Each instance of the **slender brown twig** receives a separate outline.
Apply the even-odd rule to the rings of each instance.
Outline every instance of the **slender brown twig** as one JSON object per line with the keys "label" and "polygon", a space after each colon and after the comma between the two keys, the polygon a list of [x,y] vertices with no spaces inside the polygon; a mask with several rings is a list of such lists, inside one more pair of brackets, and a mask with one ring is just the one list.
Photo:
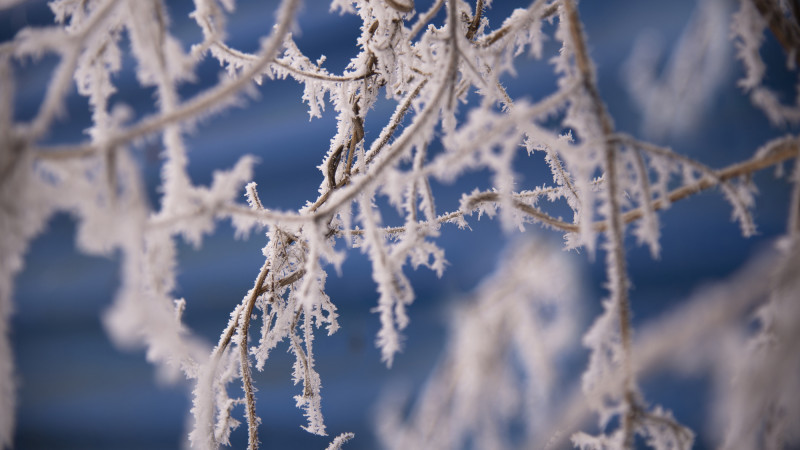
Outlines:
{"label": "slender brown twig", "polygon": [[245,406],[248,425],[248,449],[253,450],[258,449],[258,419],[255,409],[255,398],[249,357],[248,338],[249,327],[250,321],[256,301],[260,294],[261,289],[269,272],[269,261],[267,260],[263,265],[241,315],[239,330],[240,341],[239,346],[241,374],[243,388],[245,395]]}
{"label": "slender brown twig", "polygon": [[466,38],[471,41],[473,40],[478,29],[480,25],[484,7],[483,0],[476,0],[475,12],[467,31]]}
{"label": "slender brown twig", "polygon": [[596,87],[593,65],[589,57],[581,22],[577,9],[572,0],[562,0],[575,54],[575,61],[585,90],[591,103],[594,115],[606,141],[603,149],[605,174],[607,182],[607,196],[609,207],[606,235],[609,242],[607,265],[612,266],[610,285],[612,299],[618,314],[618,321],[622,350],[623,384],[624,388],[623,397],[624,410],[621,423],[624,439],[624,447],[628,449],[632,448],[635,428],[635,379],[632,360],[632,327],[630,319],[630,306],[627,277],[627,263],[624,250],[623,223],[619,201],[619,189],[617,185],[616,146],[609,139],[614,133],[613,124]]}
{"label": "slender brown twig", "polygon": [[[401,104],[400,103],[391,118],[389,124],[382,130],[381,134],[373,144],[365,156],[364,166],[369,165],[378,155],[382,149],[386,146],[410,107],[414,99],[418,96],[422,89],[428,81],[428,79],[423,79],[417,85],[414,90],[409,93]],[[329,198],[336,190],[349,184],[350,178],[349,176],[335,186],[334,189],[327,189],[309,208],[309,212],[316,212],[321,206],[327,202]],[[360,168],[357,166],[351,170],[351,175],[355,175],[361,172]]]}

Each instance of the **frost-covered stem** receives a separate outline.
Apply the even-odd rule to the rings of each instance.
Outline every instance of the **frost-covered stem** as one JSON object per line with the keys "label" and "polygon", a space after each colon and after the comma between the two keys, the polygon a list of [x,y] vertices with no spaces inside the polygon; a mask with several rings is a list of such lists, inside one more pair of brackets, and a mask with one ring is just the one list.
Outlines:
{"label": "frost-covered stem", "polygon": [[[640,141],[630,136],[623,134],[616,134],[613,139],[631,144],[639,150],[649,153],[666,157],[675,160],[699,171],[712,179],[717,178],[717,174],[714,170],[694,159],[662,147],[649,143]],[[748,211],[747,201],[741,197],[733,187],[725,180],[717,180],[716,184],[720,185],[722,190],[728,195],[732,204],[741,211]],[[651,198],[648,193],[645,198]],[[637,154],[637,158],[641,159],[641,156]]]}
{"label": "frost-covered stem", "polygon": [[618,319],[622,348],[623,384],[625,391],[623,395],[626,406],[625,414],[622,421],[625,448],[632,448],[633,442],[633,431],[635,415],[634,377],[631,359],[632,333],[630,318],[630,308],[628,292],[626,260],[624,249],[622,219],[617,195],[615,153],[615,147],[609,146],[605,149],[605,167],[608,186],[609,206],[610,211],[607,219],[608,227],[606,234],[611,247],[607,256],[607,265],[612,266],[610,285],[613,300],[618,309]]}
{"label": "frost-covered stem", "polygon": [[[396,109],[391,118],[389,123],[382,131],[379,137],[371,146],[365,157],[365,164],[371,163],[379,153],[387,144],[399,126],[408,110],[411,106],[413,101],[419,95],[421,91],[430,79],[426,78],[419,82]],[[359,173],[357,167],[353,172],[353,174]]]}
{"label": "frost-covered stem", "polygon": [[[762,152],[748,160],[725,167],[693,183],[682,186],[671,191],[666,196],[666,201],[660,198],[653,201],[651,206],[655,212],[661,210],[671,204],[738,177],[751,175],[756,172],[782,163],[788,160],[800,157],[800,140],[793,136],[774,141],[766,146]],[[321,213],[301,214],[268,210],[254,210],[250,207],[234,204],[228,204],[220,207],[219,212],[225,215],[251,217],[272,223],[280,222],[301,224],[320,218]],[[495,202],[499,197],[488,191],[472,196],[469,209],[461,209],[440,215],[433,221],[421,221],[421,225],[439,224],[449,222],[465,215],[484,203]],[[565,222],[547,214],[523,202],[514,202],[512,206],[553,228],[567,232],[578,232],[577,224]],[[208,214],[204,209],[187,214],[172,216],[168,218],[151,220],[147,226],[153,229],[173,227],[178,222],[192,219],[199,214]],[[623,224],[629,224],[644,217],[645,210],[641,206],[621,214]],[[592,226],[596,232],[605,232],[608,228],[608,221],[597,221]],[[295,273],[280,281],[282,287],[300,278],[302,273]],[[404,226],[381,229],[386,233],[393,234],[407,231]],[[316,201],[321,205],[328,199],[331,191],[327,191]],[[351,230],[352,235],[362,235],[360,230]],[[341,182],[336,188],[343,187]],[[352,171],[357,174],[357,167]]]}
{"label": "frost-covered stem", "polygon": [[448,96],[447,107],[451,109],[454,108],[455,95],[457,76],[458,78],[457,63],[461,52],[458,46],[458,25],[459,21],[457,12],[457,8],[455,0],[448,1],[448,27],[450,42],[450,60],[452,64],[453,70],[448,71],[447,75],[444,79],[444,84],[448,86]]}
{"label": "frost-covered stem", "polygon": [[778,2],[774,0],[751,0],[761,15],[767,22],[769,27],[776,39],[787,53],[792,56],[796,63],[800,63],[800,24],[784,15]]}
{"label": "frost-covered stem", "polygon": [[572,182],[571,175],[564,168],[560,158],[557,152],[548,147],[545,150],[547,154],[550,158],[554,167],[564,182],[564,184],[568,189],[571,194],[573,199],[580,205],[580,198]]}
{"label": "frost-covered stem", "polygon": [[267,260],[262,267],[242,313],[239,328],[240,341],[239,346],[241,372],[242,376],[243,389],[245,393],[245,405],[248,424],[248,449],[253,450],[258,449],[258,420],[255,409],[255,398],[249,358],[248,337],[250,319],[253,313],[253,309],[265,279],[269,271],[269,260]]}
{"label": "frost-covered stem", "polygon": [[[305,269],[300,268],[295,272],[283,278],[274,284],[276,287],[281,288],[288,286],[294,283],[302,278],[305,274]],[[273,288],[270,286],[261,286],[258,291],[258,295],[266,293]]]}
{"label": "frost-covered stem", "polygon": [[624,440],[624,449],[632,448],[635,416],[634,374],[631,356],[632,342],[632,329],[630,321],[630,309],[627,276],[626,259],[624,249],[624,232],[618,194],[616,157],[617,147],[609,138],[614,134],[612,121],[599,94],[594,78],[594,70],[589,57],[581,22],[573,0],[563,0],[562,4],[565,9],[570,33],[574,47],[576,63],[582,83],[592,105],[593,113],[605,139],[603,153],[608,196],[608,209],[606,238],[609,242],[606,263],[609,268],[609,287],[618,315],[618,321],[622,349],[623,389],[624,414],[621,423]]}
{"label": "frost-covered stem", "polygon": [[352,120],[354,130],[352,133],[344,174],[344,178],[347,179],[351,176],[353,164],[355,158],[354,156],[359,142],[363,141],[365,135],[363,127],[363,118],[357,115]]}
{"label": "frost-covered stem", "polygon": [[[450,29],[451,46],[448,64],[442,84],[431,100],[419,114],[413,124],[407,128],[390,147],[389,152],[384,158],[376,160],[370,170],[340,195],[335,201],[317,210],[317,216],[330,216],[342,205],[351,200],[372,182],[402,154],[402,150],[408,146],[415,137],[419,128],[423,127],[431,115],[440,108],[442,99],[445,91],[451,92],[457,73],[457,66],[459,57],[456,45],[458,21],[455,3],[451,1],[448,11],[448,25]],[[420,82],[412,93],[408,96],[404,106],[398,108],[392,118],[391,125],[387,127],[370,149],[365,158],[368,165],[378,154],[379,150],[385,146],[391,136],[413,100],[427,82],[426,78]],[[352,172],[357,173],[357,169]]]}
{"label": "frost-covered stem", "polygon": [[[772,278],[779,260],[756,259],[739,270],[726,281],[699,291],[673,311],[641,327],[633,352],[635,356],[636,372],[645,375],[653,373],[686,356],[688,350],[707,340],[722,328],[740,319],[747,310],[751,311],[763,302],[772,287]],[[563,431],[555,436],[542,436],[530,448],[557,448],[560,440],[570,435],[569,431],[577,429],[587,420],[591,412],[582,392],[576,390],[562,403],[563,407],[552,423],[552,429]],[[612,377],[606,377],[599,388],[603,389],[616,380]]]}
{"label": "frost-covered stem", "polygon": [[[484,48],[490,46],[508,34],[514,32],[514,24],[508,24],[495,31],[478,42],[479,46]],[[558,6],[559,0],[555,0],[547,8],[546,7],[539,18],[544,19],[555,15],[558,11]],[[528,9],[530,11],[534,10],[539,5],[534,1]]]}
{"label": "frost-covered stem", "polygon": [[[684,185],[669,192],[664,200],[660,198],[651,202],[649,206],[655,212],[663,209],[674,202],[684,199],[737,177],[748,176],[756,172],[800,157],[800,142],[797,138],[791,137],[779,141],[767,149],[766,156],[756,156],[750,159],[713,172],[711,176],[705,177],[691,184]],[[434,220],[419,221],[421,226],[451,222],[470,213],[484,204],[498,202],[501,198],[495,191],[484,191],[470,196],[463,208],[440,215]],[[520,211],[552,228],[566,232],[578,232],[579,228],[577,224],[562,221],[516,198],[512,205]],[[623,213],[621,217],[623,224],[629,224],[643,218],[646,213],[647,205]],[[398,234],[407,231],[406,226],[384,228],[380,230],[387,234]],[[596,232],[605,232],[608,228],[608,221],[597,221],[592,226]],[[794,197],[799,199],[792,203],[799,212],[790,214],[790,217],[800,216],[800,192]],[[347,230],[353,235],[363,235],[363,230]],[[796,227],[800,227],[800,218],[798,218]],[[520,197],[525,194],[513,194]],[[796,184],[795,191],[800,190]]]}
{"label": "frost-covered stem", "polygon": [[[524,202],[514,199],[512,204],[515,208],[550,227],[564,231],[571,232],[579,231],[577,225],[571,224],[557,219],[547,214]],[[460,211],[462,214],[474,210],[483,203],[492,203],[502,201],[501,194],[493,191],[487,191],[471,195],[465,205],[466,209]]]}
{"label": "frost-covered stem", "polygon": [[310,377],[308,360],[306,352],[303,348],[302,343],[296,333],[297,325],[303,310],[299,308],[295,313],[293,321],[290,328],[290,337],[295,353],[301,364],[304,372],[303,381],[303,397],[306,398],[312,396],[313,394],[309,384]]}
{"label": "frost-covered stem", "polygon": [[[440,215],[432,220],[418,221],[417,223],[422,229],[432,225],[439,225],[457,220],[465,215],[469,214],[484,204],[489,203],[496,203],[502,200],[499,193],[492,191],[484,191],[470,196],[465,208]],[[578,226],[574,224],[568,223],[555,218],[545,213],[526,203],[516,199],[512,202],[512,206],[550,227],[565,232],[578,232]],[[408,231],[408,226],[391,227],[381,228],[379,230],[386,234],[399,234]],[[343,235],[350,234],[354,236],[363,236],[366,230],[355,229],[353,230],[341,230],[337,231],[337,235]]]}
{"label": "frost-covered stem", "polygon": [[217,345],[214,349],[206,366],[198,378],[195,393],[194,407],[192,412],[196,420],[195,428],[189,437],[193,443],[203,445],[209,448],[217,448],[219,444],[215,438],[214,427],[214,407],[213,400],[214,384],[216,380],[217,368],[224,353],[230,343],[235,331],[238,327],[238,323],[241,313],[242,305],[238,304],[227,327],[223,332]]}
{"label": "frost-covered stem", "polygon": [[412,41],[416,36],[433,18],[438,12],[441,8],[444,3],[444,0],[437,0],[430,8],[426,13],[422,14],[418,20],[414,25],[411,30],[408,36],[409,41]]}
{"label": "frost-covered stem", "polygon": [[[721,170],[715,171],[693,183],[682,186],[671,191],[666,196],[666,200],[658,199],[651,204],[653,210],[660,210],[672,203],[738,177],[746,176],[763,169],[782,163],[787,160],[800,157],[800,140],[796,137],[787,137],[768,144],[754,157],[748,160],[731,165]],[[628,211],[621,216],[626,224],[642,218],[645,212],[643,208],[639,208]],[[595,231],[606,231],[606,224],[595,223]]]}
{"label": "frost-covered stem", "polygon": [[[195,96],[169,112],[146,117],[138,122],[135,126],[108,136],[105,144],[110,148],[114,148],[120,145],[155,133],[170,125],[180,123],[208,113],[209,110],[213,110],[226,103],[228,99],[241,91],[273,61],[282,45],[284,37],[289,30],[299,4],[299,0],[284,0],[279,9],[279,19],[270,36],[259,55],[257,61],[237,78],[232,81],[221,83]],[[76,146],[66,146],[61,149],[65,153],[62,157],[78,157],[89,156],[98,150],[91,142]]]}
{"label": "frost-covered stem", "polygon": [[484,4],[483,0],[476,0],[475,12],[472,21],[471,21],[467,31],[466,38],[471,41],[474,37],[480,25],[481,20],[483,12]]}
{"label": "frost-covered stem", "polygon": [[68,93],[83,45],[99,27],[101,22],[106,19],[116,2],[112,0],[108,0],[97,9],[92,16],[77,34],[68,37],[69,44],[65,46],[65,50],[61,51],[62,59],[55,71],[51,81],[48,85],[45,97],[36,116],[30,125],[25,131],[26,138],[33,142],[48,131],[52,122],[61,111],[65,97]]}
{"label": "frost-covered stem", "polygon": [[[399,104],[391,118],[389,124],[382,130],[381,134],[366,154],[365,159],[365,165],[370,163],[388,143],[397,128],[410,107],[414,99],[418,96],[422,89],[427,83],[428,79],[423,79],[417,85],[413,91],[409,93],[401,104]],[[319,196],[309,209],[310,212],[315,212],[327,201],[335,190],[349,184],[350,177],[346,177],[333,187],[335,189],[329,189]],[[351,176],[359,173],[360,169],[356,167],[351,170]]]}
{"label": "frost-covered stem", "polygon": [[327,450],[341,450],[343,444],[348,441],[354,438],[355,434],[351,432],[347,432],[341,434],[336,437],[326,449]]}
{"label": "frost-covered stem", "polygon": [[[327,204],[328,197],[318,203],[326,203],[323,208],[318,206],[313,217],[328,217],[334,214],[339,207],[350,201],[370,184],[401,155],[403,150],[415,139],[417,133],[440,107],[445,91],[450,92],[457,71],[458,53],[453,35],[457,35],[454,29],[451,33],[452,46],[450,56],[443,80],[444,81],[431,100],[417,116],[415,121],[390,145],[388,153],[381,158],[375,160],[373,166],[357,180],[353,180],[347,189],[338,190],[339,196],[333,201]],[[376,159],[377,152],[383,145],[384,139],[387,143],[389,137],[399,124],[399,120],[404,113],[404,109],[400,108],[395,112],[399,119],[390,127],[391,131],[383,133],[367,155],[366,160],[369,164],[370,156]],[[457,28],[457,21],[454,5],[449,9],[448,20],[450,27]],[[420,91],[427,80],[422,80],[414,92]],[[414,95],[410,95],[408,99],[409,105]],[[354,168],[353,173],[358,172]]]}
{"label": "frost-covered stem", "polygon": [[[299,81],[310,79],[335,83],[354,81],[362,80],[374,74],[370,69],[370,67],[366,67],[361,73],[350,75],[334,75],[323,73],[310,72],[302,69],[296,68],[279,60],[274,60],[270,62],[290,72]],[[233,58],[254,63],[258,63],[261,58],[257,55],[243,52],[233,48],[218,39],[215,39],[210,43],[219,50],[226,53]]]}

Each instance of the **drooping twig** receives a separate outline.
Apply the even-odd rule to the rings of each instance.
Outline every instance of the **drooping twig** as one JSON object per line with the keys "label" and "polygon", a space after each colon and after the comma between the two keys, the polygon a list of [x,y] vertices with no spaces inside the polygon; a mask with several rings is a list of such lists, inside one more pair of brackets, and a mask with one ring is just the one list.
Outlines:
{"label": "drooping twig", "polygon": [[[618,323],[622,348],[623,386],[623,400],[624,408],[621,425],[624,438],[623,445],[627,450],[633,447],[635,408],[635,378],[631,356],[632,342],[632,335],[626,261],[624,249],[624,232],[619,200],[619,189],[617,184],[616,145],[607,140],[603,149],[604,166],[607,183],[607,194],[609,211],[606,219],[607,225],[606,235],[609,242],[607,261],[611,278],[609,281],[612,300],[618,313]],[[598,92],[594,78],[594,70],[589,57],[581,22],[576,8],[572,0],[562,0],[574,49],[576,63],[582,83],[603,136],[607,139],[613,135],[614,131],[612,121]]]}
{"label": "drooping twig", "polygon": [[73,74],[77,65],[81,50],[87,40],[91,38],[119,3],[112,0],[108,0],[95,9],[93,13],[75,34],[63,36],[59,39],[52,39],[52,42],[63,46],[63,51],[59,46],[52,49],[61,53],[62,58],[54,73],[52,80],[46,91],[45,97],[34,119],[24,130],[23,134],[28,141],[32,142],[41,137],[50,127],[53,121],[61,111],[70,86],[73,80]]}
{"label": "drooping twig", "polygon": [[[504,37],[515,32],[514,25],[512,24],[507,24],[477,42],[477,45],[484,48],[492,45]],[[558,6],[559,0],[555,0],[545,8],[539,18],[543,19],[554,16],[558,11]],[[535,11],[538,7],[537,2],[534,2],[528,9],[528,11]]]}
{"label": "drooping twig", "polygon": [[[279,8],[279,19],[270,36],[265,42],[257,60],[237,78],[230,81],[221,83],[198,94],[167,113],[148,116],[142,119],[133,126],[109,135],[105,143],[110,149],[153,134],[162,130],[169,125],[180,123],[207,114],[209,110],[213,110],[219,105],[228,103],[229,99],[248,86],[252,79],[262,73],[267,65],[271,63],[282,45],[284,36],[289,30],[300,0],[284,0]],[[96,147],[90,143],[73,146],[63,146],[37,152],[37,158],[54,158],[58,159],[90,156],[96,152]]]}
{"label": "drooping twig", "polygon": [[[636,372],[640,374],[653,373],[686,354],[687,350],[708,338],[717,330],[764,302],[771,289],[771,275],[780,261],[762,257],[751,261],[725,281],[699,291],[669,313],[641,326],[633,351]],[[528,448],[558,448],[559,441],[581,426],[588,418],[591,412],[583,393],[578,388],[562,402],[562,407],[552,420],[552,430],[558,430],[556,436],[542,436]],[[613,375],[604,379],[603,384],[615,383],[618,377]]]}
{"label": "drooping twig", "polygon": [[260,294],[261,288],[269,272],[269,261],[266,261],[262,267],[255,284],[241,314],[241,318],[238,332],[240,339],[239,346],[241,371],[243,387],[245,394],[245,406],[248,425],[248,449],[253,450],[258,449],[258,419],[255,409],[255,398],[249,357],[248,336],[250,320],[256,301]]}
{"label": "drooping twig", "polygon": [[[733,164],[721,170],[714,172],[714,176],[706,176],[693,183],[684,185],[669,192],[665,199],[653,200],[652,209],[657,210],[665,208],[670,203],[683,199],[724,182],[742,176],[747,176],[762,169],[782,163],[787,160],[800,157],[800,140],[796,137],[788,137],[774,141],[766,146],[764,151],[750,159],[739,163]],[[641,207],[627,212],[622,215],[623,220],[626,224],[639,219],[644,215],[644,211]],[[595,229],[599,231],[605,231],[606,227],[595,223]]]}

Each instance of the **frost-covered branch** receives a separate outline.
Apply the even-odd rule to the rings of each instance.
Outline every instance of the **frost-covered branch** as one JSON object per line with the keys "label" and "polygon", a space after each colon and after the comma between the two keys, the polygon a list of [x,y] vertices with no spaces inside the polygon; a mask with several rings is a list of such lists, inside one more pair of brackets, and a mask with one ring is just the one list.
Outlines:
{"label": "frost-covered branch", "polygon": [[[387,448],[514,447],[569,438],[580,448],[633,448],[638,434],[653,448],[687,449],[695,436],[663,407],[647,405],[638,380],[663,366],[687,365],[715,376],[720,405],[716,420],[731,425],[720,434],[724,446],[743,441],[754,447],[797,442],[789,426],[798,419],[797,358],[791,350],[798,337],[797,276],[800,221],[800,141],[795,134],[768,141],[749,158],[716,171],[694,157],[616,131],[589,54],[590,44],[575,0],[533,0],[498,23],[490,21],[492,1],[435,0],[425,12],[410,0],[333,0],[331,9],[357,16],[361,23],[348,66],[335,73],[306,55],[293,38],[300,1],[283,0],[256,53],[237,50],[225,33],[235,0],[195,0],[191,18],[202,36],[187,52],[172,30],[165,0],[55,0],[50,4],[59,25],[21,31],[0,49],[0,409],[12,411],[16,400],[9,328],[14,276],[21,270],[27,246],[56,211],[68,211],[78,220],[77,248],[95,255],[121,254],[121,289],[102,321],[118,345],[146,348],[147,358],[167,376],[194,380],[190,444],[201,449],[229,445],[242,416],[247,420],[249,448],[258,448],[260,427],[253,369],[263,371],[276,347],[292,352],[296,406],[304,412],[306,432],[327,435],[314,340],[323,329],[329,336],[339,329],[337,305],[325,286],[330,265],[338,271],[346,255],[356,248],[368,257],[377,292],[369,304],[381,325],[375,343],[388,367],[402,350],[415,296],[407,269],[425,266],[441,276],[447,261],[437,238],[448,223],[468,230],[468,216],[497,218],[506,232],[532,225],[564,233],[566,248],[605,253],[608,297],[593,325],[581,331],[575,291],[577,275],[559,254],[540,242],[517,244],[468,305],[455,312],[447,351],[408,416],[386,407],[380,434]],[[658,257],[661,246],[659,218],[672,203],[718,185],[746,236],[755,233],[753,174],[761,169],[792,164],[787,232],[778,257],[753,266],[724,286],[633,332],[626,233]],[[332,113],[337,124],[328,143],[315,150],[320,174],[317,193],[288,211],[272,209],[273,198],[258,196],[255,157],[244,156],[229,169],[216,171],[209,186],[196,185],[189,173],[188,133],[195,125],[234,105],[253,85],[288,78],[299,84],[311,119]],[[265,230],[264,262],[242,300],[230,302],[232,311],[215,347],[204,344],[180,320],[193,299],[175,299],[178,239],[199,246],[221,220],[231,219],[237,236]],[[725,58],[719,32],[726,24],[724,4],[706,0],[697,8],[712,23],[689,27],[665,76],[657,81],[654,57],[640,50],[632,60],[633,93],[663,131],[677,111],[692,110],[713,96]],[[759,53],[767,28],[784,48],[790,66],[798,61],[798,5],[770,0],[739,0],[739,11],[731,17],[732,38],[745,68],[743,91],[777,124],[800,122],[800,106],[782,103],[766,84],[768,69]],[[27,123],[16,118],[17,61],[47,53],[59,58],[36,114]],[[61,116],[73,83],[88,103],[92,118],[85,142],[73,145],[43,143]],[[126,56],[135,62],[137,84],[155,93],[151,114],[127,124],[115,94]],[[581,391],[559,400],[558,359],[580,333],[590,352]],[[525,57],[553,70],[553,90],[531,99],[504,85]],[[157,207],[147,205],[143,175],[133,155],[142,140],[155,137],[163,155]],[[223,77],[192,97],[181,98],[181,88],[206,57],[223,65]],[[489,185],[459,187],[457,209],[442,213],[438,183],[466,180],[471,172],[486,172]],[[0,445],[12,446],[13,414],[0,415]],[[589,414],[598,414],[600,433],[594,437],[579,431]],[[690,71],[702,61],[711,72],[695,85]],[[339,449],[354,435],[342,432],[328,448]],[[751,309],[758,309],[748,336],[742,332]],[[736,372],[739,382],[725,385],[718,374]],[[545,179],[535,178],[528,164],[544,167]],[[241,396],[232,396],[229,385],[241,382]],[[0,0],[0,10],[17,4]]]}

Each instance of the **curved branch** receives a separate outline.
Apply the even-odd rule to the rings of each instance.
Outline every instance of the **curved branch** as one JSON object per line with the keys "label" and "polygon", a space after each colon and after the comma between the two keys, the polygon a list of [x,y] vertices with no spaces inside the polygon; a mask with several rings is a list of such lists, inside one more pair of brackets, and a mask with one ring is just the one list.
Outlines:
{"label": "curved branch", "polygon": [[[293,74],[296,79],[312,79],[320,81],[335,82],[340,82],[359,81],[373,75],[368,66],[364,73],[353,75],[344,75],[338,76],[325,73],[316,73],[297,68],[276,58],[271,63],[277,65]],[[209,44],[235,58],[252,63],[259,60],[258,55],[243,52],[230,47],[222,41],[216,39]]]}
{"label": "curved branch", "polygon": [[[32,141],[37,139],[47,132],[51,124],[61,111],[64,100],[69,92],[69,87],[73,79],[73,75],[78,63],[82,47],[107,17],[118,3],[112,0],[108,0],[95,10],[92,15],[76,34],[63,36],[68,44],[64,50],[59,49],[63,47],[56,47],[52,49],[61,53],[62,59],[56,69],[36,116],[24,132],[27,139]],[[52,39],[59,44],[64,45],[63,40]]]}
{"label": "curved branch", "polygon": [[[758,155],[746,161],[734,164],[715,172],[713,177],[705,177],[692,184],[682,186],[671,191],[666,197],[666,201],[659,199],[651,203],[653,210],[663,209],[671,203],[685,198],[737,177],[749,175],[763,169],[783,162],[790,159],[800,157],[800,139],[792,136],[775,141]],[[642,218],[646,212],[641,207],[622,214],[623,222],[629,223]],[[604,232],[606,228],[603,223],[594,223],[595,230]]]}
{"label": "curved branch", "polygon": [[248,425],[248,449],[253,450],[258,449],[258,420],[255,409],[255,398],[251,372],[250,367],[248,341],[249,324],[256,301],[260,294],[261,288],[269,271],[269,260],[267,260],[262,267],[255,284],[241,314],[239,330],[240,340],[239,345],[240,363],[243,387],[245,394],[245,406]]}
{"label": "curved branch", "polygon": [[[375,142],[371,145],[370,150],[366,152],[364,164],[365,166],[371,163],[379,154],[382,149],[386,146],[413,102],[427,83],[429,79],[424,79],[419,82],[415,88],[396,109],[392,116],[388,125],[382,130],[381,134]],[[309,212],[316,212],[330,197],[335,191],[349,184],[351,177],[346,177],[331,189],[326,190],[309,208]],[[354,167],[351,172],[351,176],[355,176],[361,172],[360,167]]]}
{"label": "curved branch", "polygon": [[[334,193],[335,198],[316,210],[313,215],[315,219],[333,215],[338,207],[351,200],[360,192],[375,181],[402,153],[415,137],[419,130],[440,107],[446,91],[451,92],[458,66],[459,54],[456,43],[457,37],[457,18],[455,2],[451,2],[448,11],[448,22],[450,30],[450,38],[452,47],[449,53],[449,58],[440,88],[435,93],[431,100],[419,114],[416,119],[390,146],[387,153],[382,158],[376,159],[368,172],[361,175],[350,183],[346,188],[338,190]],[[375,143],[379,149],[383,146],[383,138]],[[423,80],[415,91],[422,89],[422,84],[428,80]],[[374,144],[369,153],[376,155],[378,151],[373,151]],[[399,121],[392,129],[399,125]],[[388,134],[384,137],[388,141]]]}
{"label": "curved branch", "polygon": [[468,30],[466,36],[467,40],[472,41],[480,25],[484,7],[483,0],[476,0],[475,12],[473,17],[469,25]]}
{"label": "curved branch", "polygon": [[[106,146],[110,148],[156,133],[167,126],[193,119],[200,115],[208,114],[208,110],[219,109],[219,105],[224,105],[232,97],[240,92],[274,60],[286,34],[289,30],[300,0],[284,0],[279,9],[279,20],[263,47],[257,61],[253,65],[243,72],[241,76],[228,82],[221,83],[197,95],[165,114],[158,114],[144,118],[132,127],[111,135],[105,142]],[[90,143],[74,146],[59,147],[66,155],[54,157],[60,159],[66,157],[83,157],[92,155],[97,151],[97,147]],[[35,152],[39,158],[51,158],[55,152],[40,149]]]}
{"label": "curved branch", "polygon": [[[489,47],[507,35],[512,34],[516,31],[514,22],[503,26],[499,29],[484,37],[476,42],[479,47],[484,48]],[[543,10],[539,18],[544,19],[554,16],[558,11],[558,6],[559,0],[555,0]],[[533,13],[539,6],[541,2],[537,1],[527,8],[529,14]]]}
{"label": "curved branch", "polygon": [[596,86],[593,64],[589,56],[582,23],[573,0],[562,0],[564,11],[562,18],[566,20],[573,47],[578,76],[583,85],[594,116],[603,138],[607,141],[603,147],[603,167],[607,181],[607,193],[608,211],[605,219],[607,224],[606,235],[609,247],[606,258],[610,294],[616,313],[620,336],[622,377],[622,397],[623,411],[620,418],[623,437],[623,447],[628,450],[634,446],[635,418],[633,413],[636,402],[636,381],[632,356],[632,330],[627,267],[624,245],[624,228],[619,199],[619,189],[617,177],[617,160],[618,146],[608,140],[614,133],[613,123]]}
{"label": "curved branch", "polygon": [[433,18],[437,14],[441,7],[444,3],[444,0],[437,0],[430,8],[427,12],[420,16],[417,22],[413,26],[411,30],[408,37],[409,41],[413,41],[416,36]]}

